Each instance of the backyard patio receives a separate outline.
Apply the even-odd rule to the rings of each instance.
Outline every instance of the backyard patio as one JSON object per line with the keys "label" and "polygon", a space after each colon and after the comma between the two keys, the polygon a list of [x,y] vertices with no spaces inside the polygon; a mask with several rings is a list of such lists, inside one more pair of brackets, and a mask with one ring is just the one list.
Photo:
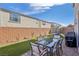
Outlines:
{"label": "backyard patio", "polygon": [[[60,53],[55,50],[55,52],[57,52],[57,54],[54,55],[50,53],[53,51],[53,49],[51,50],[49,48],[54,48],[54,49],[57,49],[59,51],[58,48],[55,47],[55,48],[54,48],[55,45],[53,44],[61,40],[61,39],[59,40],[59,39],[55,39],[54,37],[52,42],[52,41],[49,39],[51,36],[49,36],[49,38],[45,39],[46,41],[50,43],[45,43],[45,44],[47,44],[47,45],[43,45],[44,44],[44,39],[41,40],[35,40],[36,39],[28,40],[29,41],[19,42],[20,43],[12,44],[12,45],[9,45],[4,47],[0,47],[0,56],[33,56],[32,53],[33,52],[32,49],[36,50],[34,52],[37,52],[36,46],[35,48],[32,47],[32,45],[29,44],[32,42],[32,43],[36,43],[39,44],[40,47],[40,44],[43,45],[44,48],[46,47],[50,51],[49,54],[47,56],[79,56],[79,54],[77,50],[77,48],[73,48],[73,47],[68,47],[65,45],[65,39],[63,39],[63,41],[62,41],[62,51],[60,51]],[[38,56],[43,56],[43,55],[38,55]],[[63,53],[62,54],[60,54],[63,51]],[[46,56],[45,54],[44,56]],[[47,50],[45,51],[46,52]],[[60,49],[61,50],[61,49]],[[16,52],[16,53],[15,53]]]}
{"label": "backyard patio", "polygon": [[[77,50],[77,48],[71,48],[66,46],[65,43],[65,39],[62,44],[63,51],[63,55],[61,56],[79,56],[79,54]],[[29,51],[27,52],[21,56],[31,56],[31,51]]]}

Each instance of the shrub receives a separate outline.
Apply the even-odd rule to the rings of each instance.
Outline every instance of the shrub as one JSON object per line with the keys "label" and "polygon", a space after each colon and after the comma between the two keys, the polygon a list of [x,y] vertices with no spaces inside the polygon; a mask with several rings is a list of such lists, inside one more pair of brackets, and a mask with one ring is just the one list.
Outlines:
{"label": "shrub", "polygon": [[65,38],[64,34],[60,34],[60,36],[63,40]]}
{"label": "shrub", "polygon": [[38,37],[34,36],[30,39],[33,40],[37,40],[37,38]]}
{"label": "shrub", "polygon": [[48,36],[47,34],[47,39],[52,39],[53,38],[53,34],[49,34]]}

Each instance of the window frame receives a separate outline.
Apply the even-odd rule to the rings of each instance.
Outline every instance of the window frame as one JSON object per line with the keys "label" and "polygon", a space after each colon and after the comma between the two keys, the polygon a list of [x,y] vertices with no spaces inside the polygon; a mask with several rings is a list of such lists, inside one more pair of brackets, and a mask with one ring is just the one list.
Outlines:
{"label": "window frame", "polygon": [[46,22],[42,22],[42,25],[45,26],[46,24]]}
{"label": "window frame", "polygon": [[[15,13],[10,13],[10,18],[9,22],[16,23],[20,23],[21,21],[20,15]],[[13,20],[16,19],[18,20]]]}

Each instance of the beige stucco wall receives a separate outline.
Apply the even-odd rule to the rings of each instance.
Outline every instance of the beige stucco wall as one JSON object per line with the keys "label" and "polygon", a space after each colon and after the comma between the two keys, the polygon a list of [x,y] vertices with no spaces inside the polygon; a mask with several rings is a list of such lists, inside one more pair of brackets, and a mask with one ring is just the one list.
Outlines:
{"label": "beige stucco wall", "polygon": [[13,23],[15,22],[10,22],[10,14],[11,13],[7,12],[0,10],[0,19],[1,25],[0,26],[3,27],[21,27],[34,28],[50,28],[51,26],[51,24],[50,23],[46,23],[44,26],[42,23],[42,21],[39,21],[28,17],[22,16],[20,16],[20,21],[22,22],[18,23],[17,22]]}
{"label": "beige stucco wall", "polygon": [[77,40],[78,51],[79,53],[79,4],[78,3],[74,3],[74,13],[75,11],[74,15],[75,13],[74,23],[74,27]]}

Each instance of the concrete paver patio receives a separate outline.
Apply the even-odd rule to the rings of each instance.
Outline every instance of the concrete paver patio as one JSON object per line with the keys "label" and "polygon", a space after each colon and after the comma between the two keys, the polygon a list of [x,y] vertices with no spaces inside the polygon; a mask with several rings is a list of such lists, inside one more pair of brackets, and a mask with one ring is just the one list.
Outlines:
{"label": "concrete paver patio", "polygon": [[63,56],[79,56],[79,54],[77,50],[77,48],[72,48],[74,47],[70,48],[72,47],[68,47],[65,45],[65,41],[63,41]]}

